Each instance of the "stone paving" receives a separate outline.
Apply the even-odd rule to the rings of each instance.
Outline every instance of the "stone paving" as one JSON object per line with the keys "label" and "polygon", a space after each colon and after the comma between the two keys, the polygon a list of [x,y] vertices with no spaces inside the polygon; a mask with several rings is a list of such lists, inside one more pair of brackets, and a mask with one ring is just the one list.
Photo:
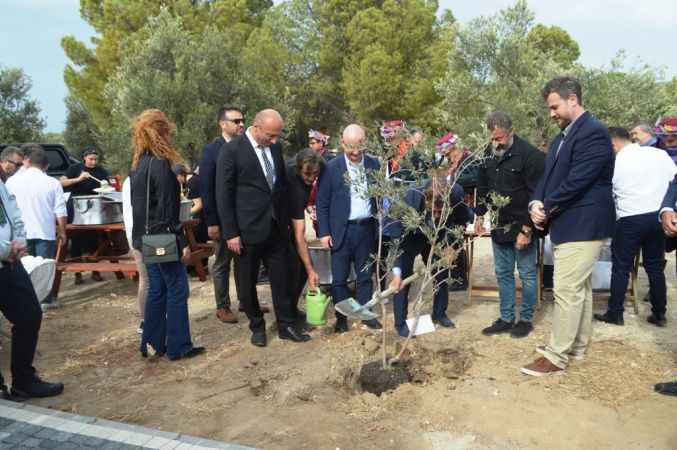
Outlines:
{"label": "stone paving", "polygon": [[155,449],[195,450],[208,449],[243,450],[256,450],[250,447],[224,443],[181,434],[168,432],[89,417],[85,417],[8,401],[0,400],[0,449],[23,449],[72,450],[96,448],[100,450]]}

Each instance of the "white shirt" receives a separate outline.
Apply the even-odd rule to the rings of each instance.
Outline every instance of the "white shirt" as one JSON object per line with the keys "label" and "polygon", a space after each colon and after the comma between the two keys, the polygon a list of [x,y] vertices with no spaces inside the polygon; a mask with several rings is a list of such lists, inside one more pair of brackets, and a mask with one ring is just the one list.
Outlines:
{"label": "white shirt", "polygon": [[655,212],[659,210],[664,196],[670,183],[677,172],[677,168],[671,159],[665,151],[651,147],[642,147],[638,144],[633,143],[626,146],[616,154],[613,180],[613,194],[616,207],[616,214],[618,219],[625,217]]}
{"label": "white shirt", "polygon": [[264,176],[268,173],[263,159],[264,155],[270,163],[272,170],[273,184],[275,183],[276,177],[275,164],[269,147],[263,147],[258,144],[253,137],[250,132],[250,127],[245,133],[255,151],[256,155],[263,170]]}
{"label": "white shirt", "polygon": [[370,199],[366,197],[367,185],[366,174],[364,166],[364,155],[361,162],[356,164],[350,161],[346,155],[344,154],[348,172],[351,180],[350,187],[350,209],[349,220],[358,220],[367,218],[371,216],[371,204]]}
{"label": "white shirt", "polygon": [[130,248],[132,248],[132,241],[133,219],[133,211],[131,201],[131,180],[128,176],[123,183],[122,188],[122,199],[123,219],[125,230],[125,232]]}
{"label": "white shirt", "polygon": [[56,240],[56,218],[67,217],[67,212],[63,190],[60,182],[34,167],[30,167],[17,173],[9,179],[6,185],[8,189],[15,197],[23,218],[25,225],[27,239]]}

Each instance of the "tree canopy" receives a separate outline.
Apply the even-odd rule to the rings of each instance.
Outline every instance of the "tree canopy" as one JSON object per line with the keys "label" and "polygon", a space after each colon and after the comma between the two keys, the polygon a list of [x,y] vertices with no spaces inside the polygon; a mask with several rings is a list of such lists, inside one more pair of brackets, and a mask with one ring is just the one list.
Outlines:
{"label": "tree canopy", "polygon": [[19,68],[0,68],[0,143],[20,143],[40,140],[46,123],[40,115],[41,110],[36,100],[30,98],[29,93],[32,86],[30,78]]}
{"label": "tree canopy", "polygon": [[119,154],[115,164],[125,165],[129,146],[129,120],[144,108],[159,107],[177,124],[176,144],[183,149],[193,142],[195,150],[218,135],[214,113],[221,104],[237,104],[250,114],[263,107],[275,107],[284,114],[288,146],[295,149],[305,145],[308,128],[319,129],[335,137],[347,121],[357,121],[371,127],[381,120],[399,118],[434,135],[451,130],[464,136],[481,131],[486,113],[500,109],[512,115],[518,133],[542,147],[556,131],[546,112],[539,90],[553,75],[572,74],[583,82],[585,104],[594,114],[611,125],[627,125],[636,120],[652,121],[674,108],[677,101],[676,81],[665,82],[661,71],[645,65],[628,65],[621,54],[607,67],[591,68],[579,63],[580,45],[562,28],[538,24],[526,1],[520,0],[497,13],[462,24],[456,21],[451,11],[440,11],[436,0],[285,0],[274,5],[271,0],[80,0],[81,14],[99,34],[88,45],[66,36],[61,43],[71,61],[64,74],[69,90],[66,141],[72,146],[96,145],[107,154]]}

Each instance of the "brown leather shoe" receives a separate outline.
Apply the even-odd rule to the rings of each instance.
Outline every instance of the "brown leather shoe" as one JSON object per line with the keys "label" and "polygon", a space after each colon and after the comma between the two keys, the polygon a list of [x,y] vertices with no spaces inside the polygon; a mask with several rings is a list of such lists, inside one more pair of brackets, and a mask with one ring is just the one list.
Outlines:
{"label": "brown leather shoe", "polygon": [[229,307],[224,307],[216,309],[216,315],[219,320],[224,323],[237,323],[238,321],[237,317],[234,314]]}
{"label": "brown leather shoe", "polygon": [[[260,304],[259,306],[262,313],[266,314],[271,312],[271,307],[268,305],[264,304]],[[245,312],[244,307],[243,309],[242,305],[239,305],[238,310],[240,312]]]}
{"label": "brown leather shoe", "polygon": [[548,359],[544,357],[540,357],[530,364],[525,366],[521,368],[521,372],[525,374],[537,377],[540,377],[552,375],[563,374],[565,369],[560,368],[552,363]]}

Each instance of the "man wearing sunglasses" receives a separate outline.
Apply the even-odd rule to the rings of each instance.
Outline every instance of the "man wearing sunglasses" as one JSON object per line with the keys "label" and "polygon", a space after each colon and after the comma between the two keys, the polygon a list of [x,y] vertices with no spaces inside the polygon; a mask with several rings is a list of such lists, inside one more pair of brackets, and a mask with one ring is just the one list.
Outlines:
{"label": "man wearing sunglasses", "polygon": [[[232,254],[228,249],[226,242],[221,237],[221,226],[217,212],[216,197],[216,165],[221,148],[235,137],[241,135],[244,131],[245,119],[241,110],[234,106],[222,106],[217,113],[217,120],[221,131],[221,135],[203,147],[201,160],[199,165],[200,179],[200,188],[208,232],[208,237],[216,243],[215,260],[212,271],[216,304],[216,316],[222,323],[237,323],[238,319],[232,311],[229,293],[229,283]],[[270,308],[262,307],[267,313]]]}
{"label": "man wearing sunglasses", "polygon": [[4,149],[0,155],[0,178],[4,183],[22,167],[24,156],[22,151],[18,148],[13,146],[9,146]]}

